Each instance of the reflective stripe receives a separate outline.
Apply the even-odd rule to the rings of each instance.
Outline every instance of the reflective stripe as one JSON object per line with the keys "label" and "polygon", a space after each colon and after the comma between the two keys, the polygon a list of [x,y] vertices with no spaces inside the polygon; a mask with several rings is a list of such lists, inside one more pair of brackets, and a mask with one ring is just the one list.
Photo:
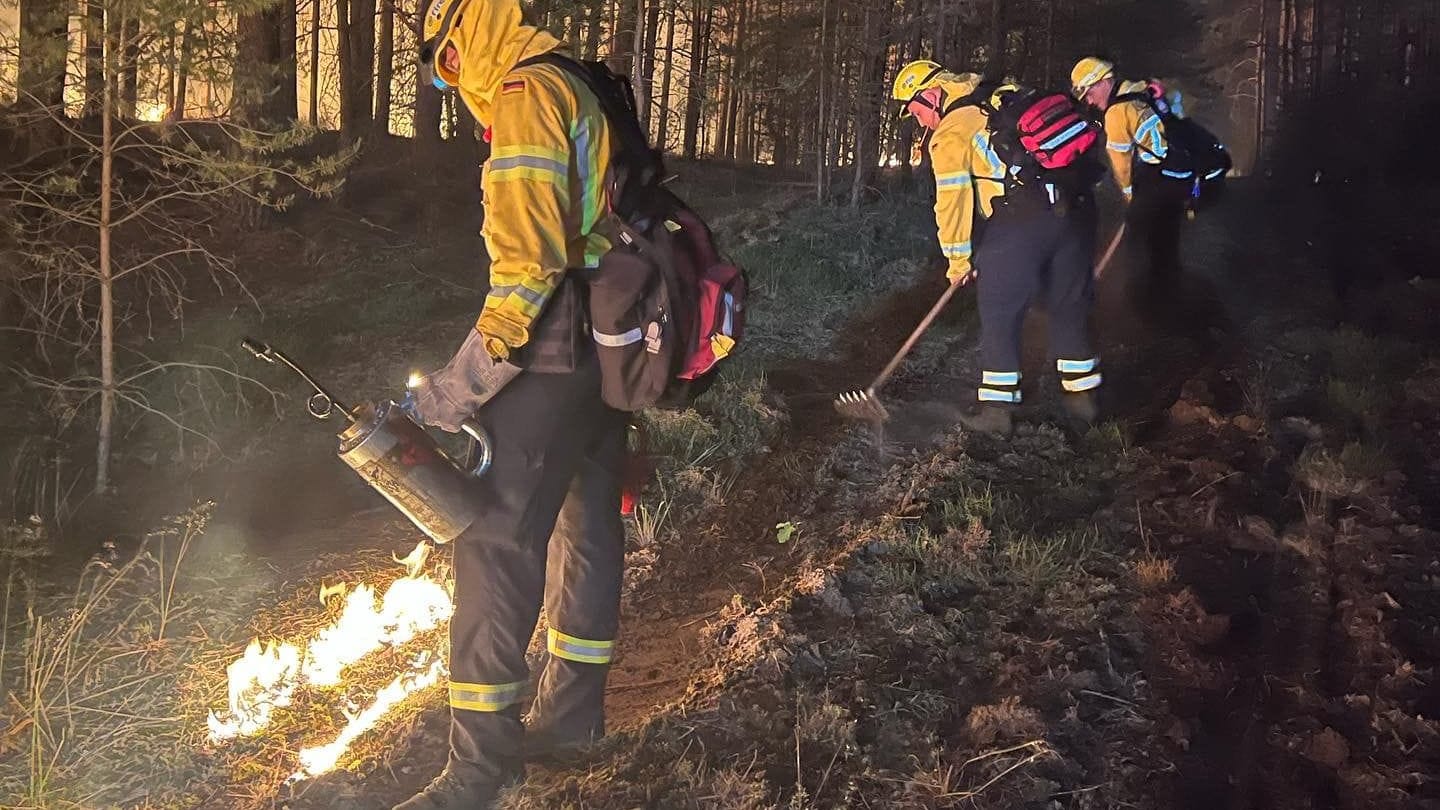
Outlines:
{"label": "reflective stripe", "polygon": [[1062,387],[1069,392],[1082,392],[1094,389],[1100,386],[1102,382],[1102,375],[1098,373],[1072,380],[1062,380]]}
{"label": "reflective stripe", "polygon": [[936,176],[936,184],[937,190],[941,189],[948,190],[960,190],[972,186],[972,175],[968,172],[956,172],[954,173],[941,174]]}
{"label": "reflective stripe", "polygon": [[488,168],[485,175],[491,183],[509,182],[524,180],[546,183],[554,186],[562,193],[568,193],[568,172],[563,172],[548,168],[541,168],[521,165],[507,168]]}
{"label": "reflective stripe", "polygon": [[973,137],[973,144],[976,150],[986,161],[988,167],[986,174],[989,179],[1004,176],[1004,166],[992,146],[990,137],[988,132],[983,129]]}
{"label": "reflective stripe", "polygon": [[984,371],[982,375],[982,381],[984,385],[1007,386],[1012,386],[1019,385],[1021,380],[1021,376],[1020,372],[1004,372]]}
{"label": "reflective stripe", "polygon": [[519,682],[500,684],[477,684],[456,682],[452,681],[449,685],[449,702],[452,707],[464,710],[484,712],[494,712],[502,710],[518,702],[525,683]]}
{"label": "reflective stripe", "polygon": [[972,255],[972,243],[968,241],[957,243],[942,243],[941,247],[942,255],[948,258],[965,258]]}
{"label": "reflective stripe", "polygon": [[589,640],[571,636],[550,628],[548,632],[548,649],[550,653],[564,659],[581,663],[606,664],[611,663],[614,641]]}
{"label": "reflective stripe", "polygon": [[548,298],[547,294],[529,288],[518,284],[497,287],[493,287],[487,295],[487,299],[494,299],[498,303],[513,295],[518,297],[535,307],[543,307]]}
{"label": "reflective stripe", "polygon": [[1113,151],[1123,153],[1129,152],[1133,149],[1133,145],[1129,143],[1117,142],[1108,142],[1106,147]]}
{"label": "reflective stripe", "polygon": [[984,402],[996,402],[1016,404],[1022,402],[1022,394],[1019,390],[1013,391],[1002,390],[980,387],[977,392],[979,401]]}
{"label": "reflective stripe", "polygon": [[1076,123],[1068,129],[1049,140],[1041,144],[1040,148],[1048,150],[1062,144],[1079,133],[1085,130],[1088,125],[1085,121],[1081,121]]}
{"label": "reflective stripe", "polygon": [[1161,169],[1161,174],[1164,176],[1176,179],[1187,179],[1191,177],[1193,173],[1188,171],[1182,172]]}
{"label": "reflective stripe", "polygon": [[512,157],[498,158],[492,158],[490,162],[490,171],[501,171],[514,168],[530,168],[562,174],[568,171],[566,164],[550,158],[531,155],[517,155]]}
{"label": "reflective stripe", "polygon": [[1094,371],[1098,364],[1098,358],[1092,358],[1085,360],[1077,360],[1057,359],[1057,371],[1061,373],[1070,374],[1085,374]]}
{"label": "reflective stripe", "polygon": [[1217,169],[1206,175],[1204,179],[1209,180],[1214,179],[1224,174],[1227,170],[1223,169]]}
{"label": "reflective stripe", "polygon": [[608,347],[621,347],[637,343],[645,337],[642,329],[636,328],[621,334],[612,334],[604,333],[598,330],[592,329],[592,334],[595,342],[600,345]]}

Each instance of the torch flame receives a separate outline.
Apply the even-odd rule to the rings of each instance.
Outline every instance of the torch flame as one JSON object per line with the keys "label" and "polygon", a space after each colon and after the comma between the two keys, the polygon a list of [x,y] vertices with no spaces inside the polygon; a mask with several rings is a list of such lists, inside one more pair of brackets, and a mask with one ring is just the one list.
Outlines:
{"label": "torch flame", "polygon": [[[212,741],[220,742],[259,733],[272,721],[274,710],[289,705],[296,690],[303,685],[322,688],[340,685],[344,669],[385,647],[405,644],[420,634],[442,627],[454,611],[450,589],[433,577],[421,574],[429,556],[430,546],[422,540],[406,558],[394,560],[405,567],[407,575],[393,581],[379,600],[372,585],[362,583],[348,592],[345,583],[320,588],[321,602],[344,595],[344,604],[337,619],[300,644],[252,641],[243,654],[228,666],[228,708],[223,716],[212,712],[207,720]],[[332,743],[300,752],[302,769],[291,778],[302,779],[331,770],[358,736],[378,723],[389,710],[409,695],[439,681],[445,674],[444,664],[431,652],[424,653],[412,666],[379,691],[369,706],[355,713],[345,712],[348,722]]]}

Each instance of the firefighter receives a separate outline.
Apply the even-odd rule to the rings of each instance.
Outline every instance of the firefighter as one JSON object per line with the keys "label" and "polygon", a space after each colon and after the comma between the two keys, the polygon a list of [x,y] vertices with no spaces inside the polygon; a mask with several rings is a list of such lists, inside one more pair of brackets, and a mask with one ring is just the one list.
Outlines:
{"label": "firefighter", "polygon": [[[1161,118],[1147,101],[1136,98],[1121,100],[1125,96],[1154,92],[1159,83],[1117,80],[1113,63],[1094,57],[1087,57],[1076,63],[1071,75],[1074,94],[1103,115],[1106,148],[1117,184],[1127,205],[1126,219],[1129,232],[1139,237],[1149,266],[1151,279],[1163,279],[1180,271],[1180,242],[1190,184],[1165,176],[1161,164],[1169,148]],[[1183,115],[1179,93],[1163,94],[1160,101],[1177,115]]]}
{"label": "firefighter", "polygon": [[[1093,195],[1007,183],[1011,170],[993,149],[984,110],[964,102],[981,84],[979,75],[951,73],[935,62],[921,60],[902,67],[893,84],[892,97],[903,105],[902,115],[912,116],[929,132],[928,147],[936,183],[935,213],[941,251],[948,263],[947,278],[952,284],[978,283],[982,371],[977,392],[979,411],[961,419],[970,428],[1000,435],[1011,433],[1014,408],[1021,403],[1021,332],[1029,304],[1040,297],[1049,314],[1049,343],[1063,390],[1062,402],[1069,415],[1089,425],[1096,419],[1095,391],[1103,380],[1088,334],[1088,319],[1093,299],[1092,269],[1096,222]],[[984,219],[983,237],[976,239],[976,221]]]}
{"label": "firefighter", "polygon": [[[425,11],[420,63],[439,87],[453,87],[488,132],[491,148],[481,181],[485,212],[482,234],[489,258],[489,290],[477,320],[450,364],[415,383],[406,401],[421,421],[454,432],[466,418],[475,418],[493,437],[493,465],[475,488],[485,517],[454,541],[455,612],[450,627],[450,755],[445,769],[425,790],[395,810],[491,808],[500,790],[521,780],[525,755],[581,749],[604,733],[603,694],[616,643],[623,564],[621,481],[628,415],[602,404],[599,369],[573,269],[595,267],[610,245],[599,229],[607,211],[603,183],[612,155],[611,134],[594,94],[561,68],[548,64],[517,65],[561,46],[551,35],[523,23],[519,0],[431,0]],[[531,681],[525,654],[544,602],[548,652],[527,717],[522,722],[521,703]]]}

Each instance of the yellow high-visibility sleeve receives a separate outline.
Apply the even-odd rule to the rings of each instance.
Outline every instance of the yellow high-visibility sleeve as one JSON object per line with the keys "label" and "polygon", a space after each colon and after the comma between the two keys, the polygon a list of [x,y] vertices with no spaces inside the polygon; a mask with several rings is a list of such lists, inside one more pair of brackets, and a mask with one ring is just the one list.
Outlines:
{"label": "yellow high-visibility sleeve", "polygon": [[952,281],[962,278],[971,271],[972,237],[975,213],[975,180],[971,170],[971,144],[959,128],[943,127],[931,138],[930,149],[936,185],[935,217],[941,250],[949,265],[947,276]]}
{"label": "yellow high-visibility sleeve", "polygon": [[560,283],[568,265],[568,236],[574,229],[571,216],[572,143],[569,124],[576,116],[576,98],[567,85],[522,71],[508,75],[493,103],[492,150],[481,179],[485,211],[482,233],[490,258],[490,290],[476,325],[491,355],[501,359],[530,340],[530,328]]}

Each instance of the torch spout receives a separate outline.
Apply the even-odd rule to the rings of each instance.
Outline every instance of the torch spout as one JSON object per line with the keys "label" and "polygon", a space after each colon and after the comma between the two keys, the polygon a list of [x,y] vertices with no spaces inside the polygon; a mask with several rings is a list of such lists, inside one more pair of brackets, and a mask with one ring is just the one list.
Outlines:
{"label": "torch spout", "polygon": [[251,353],[258,359],[270,363],[278,362],[290,368],[310,385],[314,392],[307,402],[307,409],[316,419],[327,419],[337,407],[349,420],[354,421],[350,409],[343,403],[334,397],[307,372],[283,353],[262,342],[246,337],[241,342],[242,347]]}

